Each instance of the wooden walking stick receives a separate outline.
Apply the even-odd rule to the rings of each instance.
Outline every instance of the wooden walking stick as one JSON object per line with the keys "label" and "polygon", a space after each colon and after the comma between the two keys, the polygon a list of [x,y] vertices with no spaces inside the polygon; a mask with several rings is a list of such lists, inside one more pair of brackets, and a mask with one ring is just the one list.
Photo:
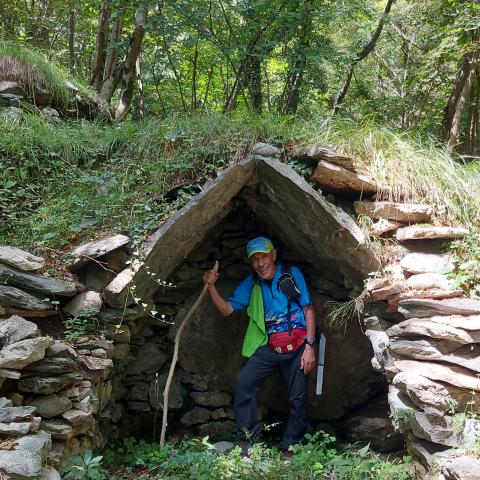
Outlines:
{"label": "wooden walking stick", "polygon": [[[164,448],[166,429],[168,424],[167,421],[168,410],[169,392],[171,383],[178,358],[179,344],[181,335],[186,325],[204,297],[209,284],[205,284],[201,292],[196,300],[187,313],[179,327],[174,340],[174,351],[172,360],[163,393],[163,408],[162,425],[160,439],[160,448]],[[217,260],[214,265],[213,270],[217,273],[219,264]]]}

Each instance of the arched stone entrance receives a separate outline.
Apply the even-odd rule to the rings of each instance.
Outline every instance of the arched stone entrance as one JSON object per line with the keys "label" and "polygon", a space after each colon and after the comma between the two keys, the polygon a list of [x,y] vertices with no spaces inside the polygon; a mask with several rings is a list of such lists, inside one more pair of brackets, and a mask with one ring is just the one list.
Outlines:
{"label": "arched stone entrance", "polygon": [[[203,272],[219,259],[221,272],[219,290],[229,296],[237,283],[249,273],[249,267],[245,259],[245,244],[251,237],[262,234],[270,236],[278,247],[282,259],[298,264],[306,276],[315,306],[319,324],[325,326],[326,302],[332,300],[345,301],[361,292],[368,273],[378,268],[378,263],[368,247],[363,234],[357,225],[343,210],[328,202],[287,165],[268,158],[252,157],[228,169],[154,233],[144,248],[145,260],[132,279],[136,296],[146,302],[154,301],[156,310],[174,312],[177,325],[199,292]],[[232,431],[234,427],[230,404],[236,375],[244,362],[240,354],[242,341],[247,322],[245,314],[236,314],[226,319],[219,316],[207,298],[196,312],[183,335],[174,387],[176,400],[171,406],[170,432],[186,430],[212,435]],[[328,341],[323,396],[315,396],[314,389],[316,371],[311,381],[309,397],[311,423],[338,421],[354,414],[356,408],[371,403],[379,392],[386,402],[386,385],[382,376],[372,370],[370,360],[372,355],[370,343],[363,333],[360,323],[354,321],[343,331],[326,330]],[[153,405],[161,403],[162,382],[151,373],[129,369],[124,383],[130,391],[126,396],[126,410],[133,418],[127,425],[150,430],[156,414]],[[259,405],[266,419],[281,418],[287,414],[288,406],[282,382],[274,377],[268,381],[259,397]],[[159,346],[162,342],[157,335],[146,335],[140,319],[139,333],[132,338],[134,354],[137,358],[157,352],[148,344]],[[117,306],[129,301],[128,289],[117,285],[115,291],[106,292],[109,303]],[[159,287],[148,272],[155,272],[157,277],[176,284],[172,290]],[[164,343],[158,351],[165,351],[165,358],[170,357],[168,344]],[[163,380],[168,363],[165,359],[160,376]],[[167,337],[173,338],[176,329],[171,326]],[[132,433],[128,426],[123,433]]]}

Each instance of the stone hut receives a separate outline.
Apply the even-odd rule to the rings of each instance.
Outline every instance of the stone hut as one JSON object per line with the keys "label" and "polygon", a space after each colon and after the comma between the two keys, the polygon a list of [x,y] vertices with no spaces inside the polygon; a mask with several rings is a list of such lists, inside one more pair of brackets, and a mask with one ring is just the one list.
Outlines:
{"label": "stone hut", "polygon": [[[250,269],[245,259],[245,243],[260,233],[272,237],[283,260],[298,264],[307,278],[318,318],[328,337],[323,395],[315,396],[313,377],[308,401],[313,428],[327,422],[348,439],[366,441],[382,452],[401,448],[405,442],[422,476],[440,474],[444,478],[478,478],[479,462],[468,453],[476,440],[478,403],[475,394],[479,389],[477,351],[480,340],[480,301],[463,298],[463,291],[452,289],[443,271],[456,268],[449,256],[438,252],[439,243],[466,235],[465,228],[426,225],[432,219],[432,206],[379,201],[375,196],[380,188],[366,173],[357,170],[354,158],[316,144],[293,154],[314,167],[313,186],[279,159],[282,152],[271,145],[256,144],[249,157],[224,170],[146,240],[139,250],[132,253],[127,236],[117,234],[76,248],[68,261],[72,280],[54,279],[42,273],[42,259],[8,247],[0,247],[0,384],[0,435],[12,440],[0,454],[0,471],[15,478],[55,478],[56,470],[44,468],[46,458],[54,468],[63,463],[69,455],[104,445],[108,440],[135,433],[149,440],[158,439],[164,388],[177,327],[201,289],[201,276],[218,259],[221,273],[219,289],[227,296]],[[220,438],[235,430],[231,402],[235,375],[242,365],[241,346],[247,319],[242,313],[223,319],[205,298],[184,332],[169,402],[169,434],[195,433]],[[54,339],[59,311],[64,317],[93,316],[99,320],[101,335],[76,338],[70,345]],[[258,400],[264,421],[286,417],[288,404],[280,382],[270,379]],[[385,271],[356,219],[370,217],[370,235],[386,235],[400,246],[392,251],[391,267]],[[327,325],[326,318],[332,303],[349,306],[342,314],[352,318],[340,329]]]}

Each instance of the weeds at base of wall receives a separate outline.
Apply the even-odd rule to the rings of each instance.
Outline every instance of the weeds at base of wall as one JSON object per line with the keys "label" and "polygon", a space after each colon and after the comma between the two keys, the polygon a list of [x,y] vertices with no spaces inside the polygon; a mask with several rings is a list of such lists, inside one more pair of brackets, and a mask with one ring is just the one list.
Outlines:
{"label": "weeds at base of wall", "polygon": [[291,462],[287,465],[281,460],[279,449],[269,448],[262,443],[252,446],[249,459],[243,458],[240,448],[236,447],[224,454],[219,453],[207,437],[184,440],[176,443],[167,443],[162,450],[156,443],[148,443],[125,437],[122,444],[103,451],[103,462],[86,475],[87,469],[82,459],[76,456],[73,461],[81,467],[69,470],[71,479],[102,480],[144,479],[185,480],[194,478],[200,480],[228,479],[243,480],[275,480],[279,479],[292,480],[308,479],[353,480],[408,480],[414,478],[411,474],[412,462],[410,458],[394,459],[379,455],[370,450],[369,446],[350,446],[343,450],[337,448],[335,437],[327,433],[320,431],[312,435],[307,435],[305,444],[291,447],[293,454]]}

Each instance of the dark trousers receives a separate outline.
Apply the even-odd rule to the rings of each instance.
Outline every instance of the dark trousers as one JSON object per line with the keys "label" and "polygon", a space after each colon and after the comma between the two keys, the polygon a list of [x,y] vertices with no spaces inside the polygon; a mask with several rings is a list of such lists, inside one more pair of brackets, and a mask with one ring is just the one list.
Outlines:
{"label": "dark trousers", "polygon": [[305,432],[307,417],[307,377],[300,368],[300,360],[304,347],[291,354],[284,354],[278,353],[267,346],[259,348],[249,360],[238,375],[236,382],[234,405],[236,422],[240,437],[244,437],[246,429],[253,438],[262,429],[257,414],[256,394],[267,377],[271,375],[278,366],[288,389],[288,397],[290,404],[290,415],[287,426],[281,445],[282,449],[287,449],[290,445],[301,441]]}

